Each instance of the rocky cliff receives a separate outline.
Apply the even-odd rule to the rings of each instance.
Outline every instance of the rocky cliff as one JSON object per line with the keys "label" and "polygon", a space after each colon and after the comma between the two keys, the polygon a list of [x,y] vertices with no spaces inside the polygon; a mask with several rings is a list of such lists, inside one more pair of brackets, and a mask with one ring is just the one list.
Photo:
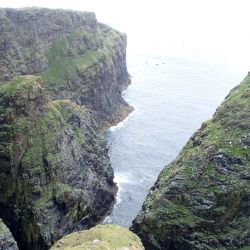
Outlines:
{"label": "rocky cliff", "polygon": [[106,125],[108,121],[116,122],[121,119],[120,114],[126,115],[131,109],[121,96],[121,91],[128,85],[129,81],[126,65],[126,35],[115,30],[106,25],[97,22],[96,18],[94,13],[44,9],[36,8],[20,9],[22,10],[8,9],[0,9],[0,28],[1,32],[0,41],[0,81],[6,81],[11,80],[13,76],[34,74],[41,75],[53,99],[73,99],[77,104],[85,105],[93,111],[97,122]]}
{"label": "rocky cliff", "polygon": [[9,230],[2,221],[0,218],[0,249],[3,250],[18,250],[17,244],[16,243],[10,231]]}
{"label": "rocky cliff", "polygon": [[150,191],[144,203],[141,211],[133,222],[132,230],[140,236],[146,249],[246,249],[250,248],[250,76],[248,75],[242,83],[230,92],[211,120],[203,124],[201,128],[192,136],[175,161],[168,165],[161,173],[157,181]]}
{"label": "rocky cliff", "polygon": [[6,9],[0,10],[0,122],[0,215],[15,237],[20,249],[46,249],[63,236],[73,231],[89,228],[99,222],[110,209],[115,199],[116,188],[113,179],[113,171],[110,164],[106,145],[99,129],[119,120],[132,110],[121,97],[121,92],[129,82],[126,66],[126,36],[103,24],[98,23],[93,13],[31,8],[18,10]]}

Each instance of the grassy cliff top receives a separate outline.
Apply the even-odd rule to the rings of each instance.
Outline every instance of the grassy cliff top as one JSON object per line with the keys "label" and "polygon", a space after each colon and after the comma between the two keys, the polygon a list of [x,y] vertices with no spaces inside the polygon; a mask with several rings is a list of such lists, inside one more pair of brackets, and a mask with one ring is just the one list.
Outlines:
{"label": "grassy cliff top", "polygon": [[91,249],[102,250],[100,249],[107,250],[113,250],[117,249],[124,250],[143,250],[144,248],[138,236],[137,236],[127,229],[118,225],[110,225],[99,225],[89,230],[73,233],[66,236],[62,238],[62,239],[55,243],[51,250],[59,249],[64,250],[68,250],[72,249],[77,250],[84,250]]}

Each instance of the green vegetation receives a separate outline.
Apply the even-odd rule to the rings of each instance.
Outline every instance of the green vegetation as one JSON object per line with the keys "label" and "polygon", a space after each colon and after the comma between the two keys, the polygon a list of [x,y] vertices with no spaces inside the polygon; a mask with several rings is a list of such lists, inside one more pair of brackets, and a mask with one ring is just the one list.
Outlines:
{"label": "green vegetation", "polygon": [[41,89],[41,79],[38,77],[30,75],[26,76],[21,76],[15,77],[9,82],[3,85],[0,85],[0,93],[1,93],[7,97],[15,97],[19,99],[22,98],[27,98],[28,100],[30,94],[29,91],[34,92],[36,92],[40,87]]}
{"label": "green vegetation", "polygon": [[67,84],[67,82],[73,79],[77,76],[79,71],[83,70],[88,67],[94,64],[95,63],[105,55],[103,50],[99,50],[101,51],[89,51],[84,54],[84,55],[74,58],[67,58],[63,60],[59,63],[52,64],[47,70],[40,74],[45,82],[51,87],[60,85],[63,86]]}
{"label": "green vegetation", "polygon": [[74,249],[75,250],[82,250],[93,249],[106,250],[111,249],[109,250],[122,249],[128,249],[143,250],[144,248],[139,238],[134,234],[127,229],[117,225],[99,225],[91,229],[75,233],[70,234],[66,236],[62,239],[55,243],[51,250],[57,249],[66,250]]}
{"label": "green vegetation", "polygon": [[121,37],[120,33],[111,29],[107,27],[105,31],[99,28],[97,29],[95,33],[88,32],[84,30],[79,29],[71,33],[67,36],[61,38],[53,42],[49,49],[47,53],[47,58],[49,66],[47,70],[41,73],[41,75],[49,89],[60,86],[67,86],[68,83],[77,78],[79,73],[99,62],[104,58],[107,58],[112,50],[112,46],[116,44],[117,40]]}

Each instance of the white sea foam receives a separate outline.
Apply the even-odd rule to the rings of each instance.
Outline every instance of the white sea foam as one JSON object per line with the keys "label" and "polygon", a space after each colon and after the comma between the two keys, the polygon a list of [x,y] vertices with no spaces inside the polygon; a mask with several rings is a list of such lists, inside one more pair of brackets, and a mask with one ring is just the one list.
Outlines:
{"label": "white sea foam", "polygon": [[129,117],[130,116],[126,117],[123,121],[119,123],[115,126],[113,126],[109,129],[111,132],[115,132],[114,131],[123,127],[124,127],[124,126],[127,122],[129,118]]}
{"label": "white sea foam", "polygon": [[116,202],[115,206],[117,206],[120,202],[121,204],[122,198],[121,199],[122,195],[121,196],[122,189],[122,184],[125,183],[130,183],[132,182],[128,175],[124,173],[118,172],[119,173],[115,173],[114,181],[117,185],[118,186],[118,190],[116,198]]}

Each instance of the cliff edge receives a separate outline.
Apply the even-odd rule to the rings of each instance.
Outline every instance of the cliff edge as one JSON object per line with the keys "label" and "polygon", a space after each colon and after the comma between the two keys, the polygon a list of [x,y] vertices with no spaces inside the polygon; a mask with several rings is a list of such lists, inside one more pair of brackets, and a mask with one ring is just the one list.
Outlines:
{"label": "cliff edge", "polygon": [[201,128],[192,136],[175,161],[164,168],[155,184],[150,191],[139,214],[133,222],[132,231],[139,235],[146,249],[248,249],[250,245],[250,78],[249,74],[240,85],[233,89],[216,112],[211,120],[203,124]]}

